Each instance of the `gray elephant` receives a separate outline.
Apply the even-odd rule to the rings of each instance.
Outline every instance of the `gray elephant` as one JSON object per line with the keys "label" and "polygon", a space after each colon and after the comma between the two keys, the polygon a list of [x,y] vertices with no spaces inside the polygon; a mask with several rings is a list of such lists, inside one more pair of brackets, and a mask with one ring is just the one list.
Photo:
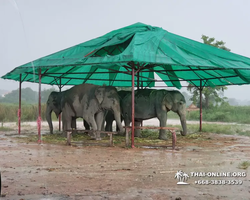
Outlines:
{"label": "gray elephant", "polygon": [[[139,126],[143,119],[144,120],[150,119],[156,117],[160,120],[160,127],[166,127],[167,116],[167,112],[171,111],[175,112],[179,115],[183,131],[181,131],[181,135],[186,135],[187,131],[186,122],[186,104],[184,96],[178,91],[172,90],[173,91],[163,90],[145,89],[135,90],[135,126]],[[123,110],[123,117],[125,122],[125,126],[129,126],[131,122],[131,94],[127,94],[123,100],[121,106]],[[166,130],[159,130],[159,139],[167,140]],[[136,129],[135,136],[139,136],[140,130]]]}
{"label": "gray elephant", "polygon": [[[53,126],[51,118],[51,114],[53,110],[57,118],[58,118],[62,111],[62,102],[66,93],[67,92],[59,92],[53,91],[49,96],[47,101],[46,110],[46,119],[49,125],[50,133],[53,134]],[[76,121],[77,117],[75,115],[73,118],[72,116],[71,127],[71,128],[76,129]],[[90,128],[88,124],[85,120],[83,120],[84,126],[86,130],[89,130]]]}
{"label": "gray elephant", "polygon": [[[113,122],[115,119],[114,115],[112,111],[108,111],[105,118],[106,123],[105,130],[106,131],[112,131]],[[121,105],[124,98],[127,94],[131,94],[131,91],[121,90],[117,92],[119,93],[118,94],[120,99],[120,103]],[[123,121],[122,112],[123,112],[121,109],[121,121]],[[116,131],[118,131],[118,127],[117,125]]]}
{"label": "gray elephant", "polygon": [[[64,132],[72,127],[72,119],[76,118],[81,117],[88,123],[93,130],[101,130],[102,125],[104,120],[104,115],[106,110],[110,110],[114,113],[115,119],[121,132],[123,129],[120,117],[121,113],[120,108],[120,100],[115,87],[109,86],[99,86],[91,84],[82,84],[73,87],[63,92],[59,93],[52,92],[47,102],[46,118],[51,128],[52,127],[51,116],[52,109],[58,116],[62,110],[62,114],[63,128]],[[100,134],[98,133],[95,137],[96,139],[100,139]],[[49,130],[53,131],[53,128]]]}

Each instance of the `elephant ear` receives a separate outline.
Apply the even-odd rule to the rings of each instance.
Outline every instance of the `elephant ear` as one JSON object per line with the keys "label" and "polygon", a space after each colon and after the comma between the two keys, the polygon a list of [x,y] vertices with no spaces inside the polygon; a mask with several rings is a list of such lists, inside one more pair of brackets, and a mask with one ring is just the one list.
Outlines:
{"label": "elephant ear", "polygon": [[95,90],[95,95],[99,104],[101,104],[103,102],[104,98],[105,88],[104,87],[100,87]]}
{"label": "elephant ear", "polygon": [[164,104],[168,110],[169,112],[171,110],[174,102],[173,98],[170,94],[166,94],[164,100]]}

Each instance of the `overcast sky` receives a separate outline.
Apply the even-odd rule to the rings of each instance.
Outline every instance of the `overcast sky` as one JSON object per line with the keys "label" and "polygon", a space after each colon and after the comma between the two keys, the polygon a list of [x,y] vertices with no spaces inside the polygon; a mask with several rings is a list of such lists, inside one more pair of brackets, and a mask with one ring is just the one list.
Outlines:
{"label": "overcast sky", "polygon": [[[4,75],[16,67],[36,59],[72,46],[100,36],[115,29],[121,28],[139,22],[160,27],[170,32],[201,42],[201,35],[203,34],[226,42],[226,46],[231,49],[231,52],[250,57],[250,0],[211,0],[207,1],[201,0],[128,0],[121,1],[117,0],[0,0],[0,76]],[[229,86],[224,96],[243,100],[250,99],[250,86]],[[0,79],[0,89],[12,90],[18,88],[18,82]],[[37,90],[39,84],[23,83],[22,87],[30,87]],[[43,85],[43,88],[48,88],[48,86]]]}

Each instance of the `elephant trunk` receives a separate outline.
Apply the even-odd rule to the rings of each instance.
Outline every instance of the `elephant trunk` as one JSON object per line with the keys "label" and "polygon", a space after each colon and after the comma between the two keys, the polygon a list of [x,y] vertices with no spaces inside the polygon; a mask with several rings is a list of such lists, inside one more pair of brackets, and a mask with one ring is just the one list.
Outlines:
{"label": "elephant trunk", "polygon": [[181,135],[184,136],[187,134],[187,128],[186,121],[186,117],[184,116],[180,116],[180,119],[183,131],[181,131]]}
{"label": "elephant trunk", "polygon": [[53,134],[53,126],[51,118],[52,109],[48,106],[47,105],[46,112],[46,119],[49,125],[50,133]]}
{"label": "elephant trunk", "polygon": [[120,109],[115,109],[113,110],[114,112],[114,117],[117,125],[120,131],[120,132],[124,132],[124,131],[121,121],[121,114]]}

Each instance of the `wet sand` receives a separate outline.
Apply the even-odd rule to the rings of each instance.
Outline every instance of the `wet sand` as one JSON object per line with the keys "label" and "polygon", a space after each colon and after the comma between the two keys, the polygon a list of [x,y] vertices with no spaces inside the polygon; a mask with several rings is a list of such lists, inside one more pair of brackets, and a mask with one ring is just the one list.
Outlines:
{"label": "wet sand", "polygon": [[[167,149],[151,149],[139,148],[129,149],[118,147],[88,146],[74,146],[28,143],[18,143],[16,139],[8,132],[0,132],[0,169],[2,176],[2,193],[7,195],[1,199],[17,200],[24,199],[52,199],[56,200],[77,199],[147,199],[183,199],[202,199],[206,200],[213,199],[250,199],[250,169],[244,170],[237,167],[243,161],[250,161],[250,138],[241,136],[231,136],[212,134],[206,135],[211,139],[197,143],[177,143],[178,150],[174,151]],[[246,173],[246,177],[191,177],[191,172],[237,172]],[[186,185],[177,185],[178,180],[174,178],[177,170],[181,170],[189,175]],[[211,183],[212,180],[238,181],[242,181],[243,185],[231,185],[227,184]],[[35,127],[31,125],[22,128],[23,132],[27,129],[36,131]],[[210,183],[198,184],[200,180],[210,181]],[[45,123],[44,130],[49,130]]]}

